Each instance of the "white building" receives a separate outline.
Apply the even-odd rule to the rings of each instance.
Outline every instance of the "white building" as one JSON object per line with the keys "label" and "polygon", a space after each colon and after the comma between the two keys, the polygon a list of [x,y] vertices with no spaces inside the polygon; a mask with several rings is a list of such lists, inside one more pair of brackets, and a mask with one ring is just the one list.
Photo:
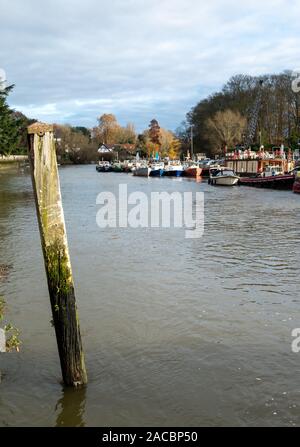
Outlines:
{"label": "white building", "polygon": [[104,143],[99,147],[98,152],[99,153],[108,153],[113,152],[113,147],[112,149],[111,145],[105,145]]}

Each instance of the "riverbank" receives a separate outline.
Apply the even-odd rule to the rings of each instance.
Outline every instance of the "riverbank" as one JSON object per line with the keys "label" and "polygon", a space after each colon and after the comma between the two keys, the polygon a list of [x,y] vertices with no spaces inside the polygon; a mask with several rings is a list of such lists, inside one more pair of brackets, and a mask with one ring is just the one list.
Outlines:
{"label": "riverbank", "polygon": [[[29,162],[28,157],[27,155],[19,155],[1,156],[0,154],[0,172],[15,170],[27,166]],[[94,161],[77,164],[69,160],[62,160],[58,155],[58,164],[62,166],[88,165],[92,164],[94,165],[97,163]]]}
{"label": "riverbank", "polygon": [[14,155],[4,156],[0,155],[0,173],[3,172],[13,172],[17,171],[21,168],[25,167],[28,162],[28,156],[26,155]]}
{"label": "riverbank", "polygon": [[0,155],[0,164],[4,164],[18,162],[22,162],[28,161],[28,156],[26,155],[12,155],[6,156]]}

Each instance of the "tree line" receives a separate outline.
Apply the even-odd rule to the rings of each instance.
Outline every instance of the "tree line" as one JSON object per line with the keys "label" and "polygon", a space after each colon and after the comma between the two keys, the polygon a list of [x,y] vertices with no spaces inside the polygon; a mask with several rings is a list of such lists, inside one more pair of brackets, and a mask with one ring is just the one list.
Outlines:
{"label": "tree line", "polygon": [[[73,126],[69,124],[53,124],[58,158],[63,163],[88,163],[99,159],[98,149],[102,144],[112,147],[111,157],[120,156],[126,158],[135,156],[138,150],[141,157],[154,157],[158,154],[162,157],[178,158],[181,146],[180,141],[173,132],[160,127],[157,120],[153,119],[147,128],[140,134],[136,132],[133,124],[129,123],[125,126],[121,126],[113,114],[105,113],[98,117],[96,126],[89,128],[82,126]],[[7,102],[8,96],[15,87],[12,85],[0,91],[0,155],[27,154],[27,127],[38,120],[29,118],[23,114],[10,108]]]}
{"label": "tree line", "polygon": [[267,148],[284,144],[292,149],[296,149],[300,140],[300,94],[293,90],[292,85],[294,78],[292,72],[286,71],[282,73],[261,76],[237,75],[232,77],[221,90],[200,101],[187,113],[186,120],[177,131],[183,138],[193,125],[195,150],[212,155],[223,153],[224,148],[233,149],[238,145],[243,145],[247,137],[247,125],[250,119],[253,106],[260,89],[261,103],[258,112],[258,121],[251,148],[256,149],[262,144]]}
{"label": "tree line", "polygon": [[137,133],[133,124],[129,123],[124,127],[119,124],[115,115],[106,113],[97,118],[97,125],[91,129],[83,127],[73,127],[69,125],[54,124],[57,152],[63,162],[68,160],[73,163],[79,163],[88,162],[98,159],[98,148],[103,145],[112,150],[111,154],[100,154],[105,158],[126,158],[135,156],[138,151],[141,157],[168,157],[172,159],[179,157],[181,145],[180,141],[173,132],[160,127],[156,119],[151,120],[149,126],[141,133]]}
{"label": "tree line", "polygon": [[[112,113],[105,113],[98,117],[96,126],[90,128],[65,124],[54,124],[58,155],[63,162],[80,163],[89,162],[98,158],[97,151],[100,145],[105,144],[124,156],[134,156],[137,150],[144,157],[153,157],[158,154],[162,157],[176,158],[189,154],[191,147],[191,128],[193,128],[194,152],[203,152],[210,156],[223,153],[225,149],[233,149],[237,146],[245,145],[247,140],[247,131],[253,108],[259,92],[261,97],[256,129],[252,143],[252,149],[258,149],[262,144],[267,148],[283,144],[294,149],[299,147],[300,139],[300,104],[299,93],[292,90],[293,72],[286,71],[282,73],[262,76],[236,75],[229,79],[222,89],[201,100],[187,113],[185,121],[173,132],[161,127],[156,119],[151,120],[149,126],[142,133],[137,133],[132,122],[122,127]],[[37,121],[9,108],[7,98],[14,86],[0,90],[0,154],[26,153],[27,139],[27,126]]]}

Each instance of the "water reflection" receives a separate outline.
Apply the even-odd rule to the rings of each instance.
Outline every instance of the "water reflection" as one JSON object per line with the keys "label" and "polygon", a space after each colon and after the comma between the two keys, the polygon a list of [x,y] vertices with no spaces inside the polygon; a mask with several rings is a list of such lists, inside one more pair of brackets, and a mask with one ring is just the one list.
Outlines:
{"label": "water reflection", "polygon": [[57,412],[56,423],[55,425],[58,427],[85,427],[84,413],[85,415],[86,392],[86,388],[84,387],[76,389],[64,387],[62,390],[62,397],[58,401],[56,405],[55,410]]}

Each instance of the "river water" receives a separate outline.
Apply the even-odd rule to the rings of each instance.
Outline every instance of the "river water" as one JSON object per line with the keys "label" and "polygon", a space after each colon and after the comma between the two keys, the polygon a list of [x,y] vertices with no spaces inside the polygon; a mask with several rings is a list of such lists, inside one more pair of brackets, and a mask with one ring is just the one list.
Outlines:
{"label": "river water", "polygon": [[[291,352],[292,330],[300,326],[300,277],[299,197],[291,192],[253,189],[245,187],[223,188],[188,179],[140,178],[125,174],[97,173],[94,166],[60,168],[61,187],[89,381],[87,388],[81,390],[63,389],[54,331],[50,324],[51,316],[30,178],[28,174],[0,174],[0,264],[9,264],[11,269],[8,281],[0,285],[0,294],[4,295],[8,308],[7,319],[20,329],[23,344],[20,353],[0,354],[0,367],[3,377],[0,386],[0,426],[191,426],[300,425],[300,353]],[[100,229],[96,224],[97,194],[104,190],[116,192],[119,183],[127,183],[129,191],[205,192],[205,230],[202,238],[186,239],[182,228],[116,228]]]}

